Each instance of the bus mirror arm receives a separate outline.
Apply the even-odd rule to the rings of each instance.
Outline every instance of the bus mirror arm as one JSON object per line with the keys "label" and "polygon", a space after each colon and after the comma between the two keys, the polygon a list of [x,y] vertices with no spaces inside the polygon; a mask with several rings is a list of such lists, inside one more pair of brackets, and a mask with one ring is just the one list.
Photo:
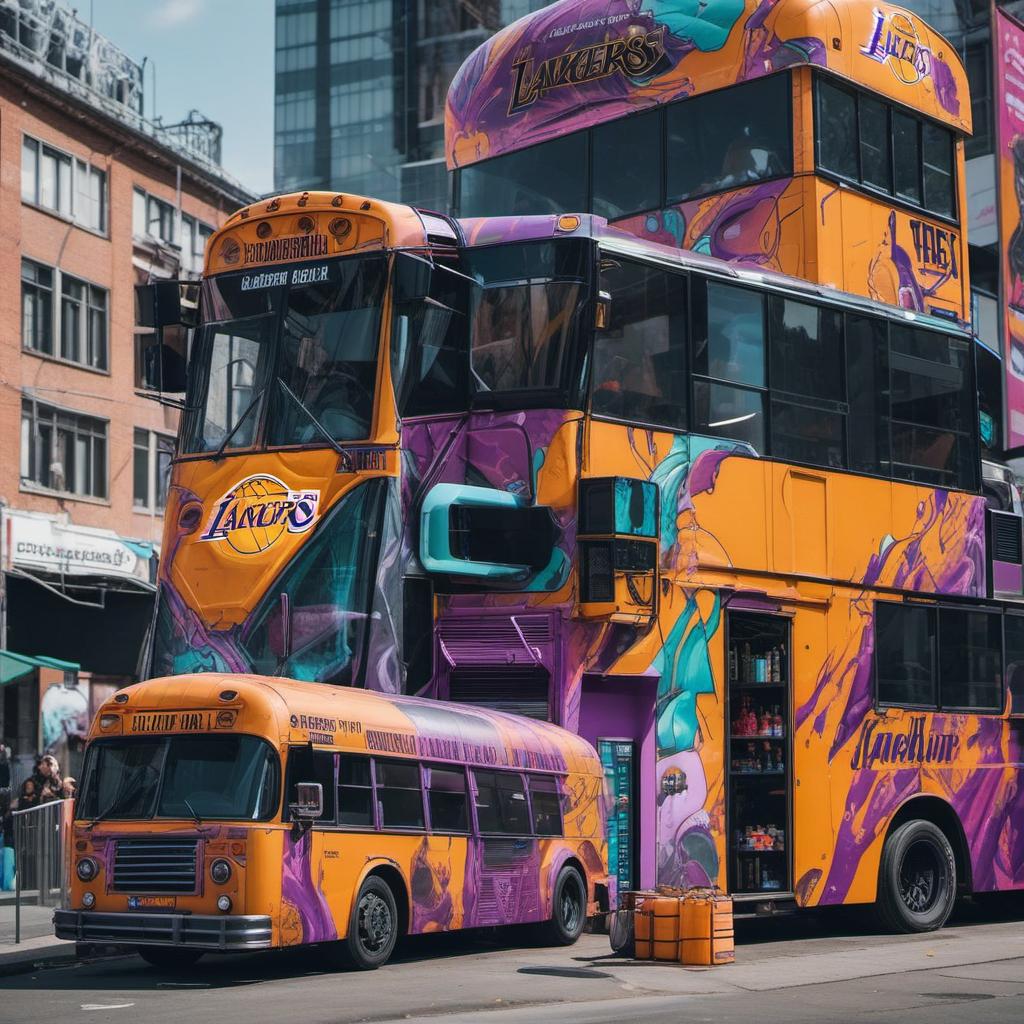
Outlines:
{"label": "bus mirror arm", "polygon": [[295,784],[295,801],[289,804],[289,812],[293,822],[293,834],[295,838],[310,827],[313,821],[319,818],[323,812],[323,788],[321,783],[299,782]]}
{"label": "bus mirror arm", "polygon": [[598,292],[595,309],[595,320],[594,325],[596,330],[604,330],[609,327],[611,319],[611,294],[604,290]]}

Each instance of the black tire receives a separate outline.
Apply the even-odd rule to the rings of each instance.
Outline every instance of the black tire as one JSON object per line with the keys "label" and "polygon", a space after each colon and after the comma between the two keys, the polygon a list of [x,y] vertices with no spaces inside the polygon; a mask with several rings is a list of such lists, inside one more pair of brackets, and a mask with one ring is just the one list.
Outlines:
{"label": "black tire", "polygon": [[886,838],[882,853],[876,913],[883,926],[890,931],[909,933],[932,931],[942,927],[953,909],[957,887],[955,854],[945,834],[933,823],[923,820],[911,820],[900,826]]}
{"label": "black tire", "polygon": [[577,869],[567,865],[560,872],[556,880],[552,896],[552,917],[538,928],[538,938],[547,944],[566,946],[574,944],[582,933],[586,922],[587,900],[587,890],[585,882]]}
{"label": "black tire", "polygon": [[137,952],[149,965],[163,970],[174,971],[184,970],[194,965],[204,955],[204,951],[185,948],[150,946],[137,947]]}
{"label": "black tire", "polygon": [[399,919],[394,895],[385,881],[377,876],[371,876],[364,881],[354,902],[348,932],[344,945],[348,960],[357,968],[363,970],[374,970],[386,963],[393,951],[398,937]]}

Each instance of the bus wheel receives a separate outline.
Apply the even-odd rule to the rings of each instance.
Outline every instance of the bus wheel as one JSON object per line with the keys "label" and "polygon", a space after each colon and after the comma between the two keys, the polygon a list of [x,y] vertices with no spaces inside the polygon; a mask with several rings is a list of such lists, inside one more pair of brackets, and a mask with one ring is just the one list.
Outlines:
{"label": "bus wheel", "polygon": [[380,877],[371,876],[364,881],[356,899],[346,941],[347,952],[354,965],[359,969],[370,970],[378,968],[390,958],[398,937],[398,917],[395,899],[389,886]]}
{"label": "bus wheel", "polygon": [[203,951],[183,948],[152,946],[143,946],[137,948],[138,955],[150,965],[157,968],[174,971],[187,969],[196,963],[203,955]]}
{"label": "bus wheel", "polygon": [[587,893],[585,884],[578,870],[573,867],[567,866],[562,869],[557,878],[553,892],[552,905],[552,918],[541,926],[540,933],[542,940],[551,945],[571,945],[575,943],[582,932],[586,922]]}
{"label": "bus wheel", "polygon": [[882,924],[890,930],[900,932],[925,932],[940,928],[946,921],[953,907],[956,895],[956,871],[954,851],[944,833],[933,823],[923,820],[911,820],[900,826],[886,839],[881,860],[877,911]]}

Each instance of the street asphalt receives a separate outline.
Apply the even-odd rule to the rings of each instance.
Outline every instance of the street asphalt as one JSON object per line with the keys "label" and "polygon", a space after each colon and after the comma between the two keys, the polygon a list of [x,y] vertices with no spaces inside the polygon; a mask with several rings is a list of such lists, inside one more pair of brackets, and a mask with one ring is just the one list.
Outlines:
{"label": "street asphalt", "polygon": [[327,972],[318,965],[313,949],[224,957],[209,956],[182,974],[155,971],[134,956],[57,966],[0,979],[0,1022],[59,1024],[83,1020],[169,1024],[202,1019],[224,1024],[295,1021],[305,1024],[444,1020],[453,1024],[582,1024],[628,1021],[646,1024],[711,1021],[721,1024],[793,1024],[828,1021],[915,1024],[981,1024],[1024,1021],[1024,903],[1014,897],[982,909],[968,907],[941,932],[920,936],[884,936],[849,914],[802,915],[769,921],[738,922],[737,962],[733,966],[699,969],[625,960],[611,955],[605,936],[586,935],[572,948],[518,947],[521,935],[497,932],[422,937],[403,943],[394,962],[376,972]]}

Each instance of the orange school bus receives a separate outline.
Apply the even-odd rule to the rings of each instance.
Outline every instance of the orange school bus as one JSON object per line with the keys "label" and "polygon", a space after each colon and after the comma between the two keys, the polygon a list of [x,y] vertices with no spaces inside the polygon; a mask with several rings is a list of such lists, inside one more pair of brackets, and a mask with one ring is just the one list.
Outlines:
{"label": "orange school bus", "polygon": [[92,728],[73,828],[69,908],[54,913],[58,938],[131,945],[152,965],[188,965],[207,952],[230,952],[322,943],[327,954],[373,969],[387,960],[399,935],[532,922],[555,944],[572,944],[589,916],[607,908],[614,895],[607,868],[603,771],[589,743],[556,726],[494,711],[257,676],[208,674],[151,680],[119,692],[100,709]]}

